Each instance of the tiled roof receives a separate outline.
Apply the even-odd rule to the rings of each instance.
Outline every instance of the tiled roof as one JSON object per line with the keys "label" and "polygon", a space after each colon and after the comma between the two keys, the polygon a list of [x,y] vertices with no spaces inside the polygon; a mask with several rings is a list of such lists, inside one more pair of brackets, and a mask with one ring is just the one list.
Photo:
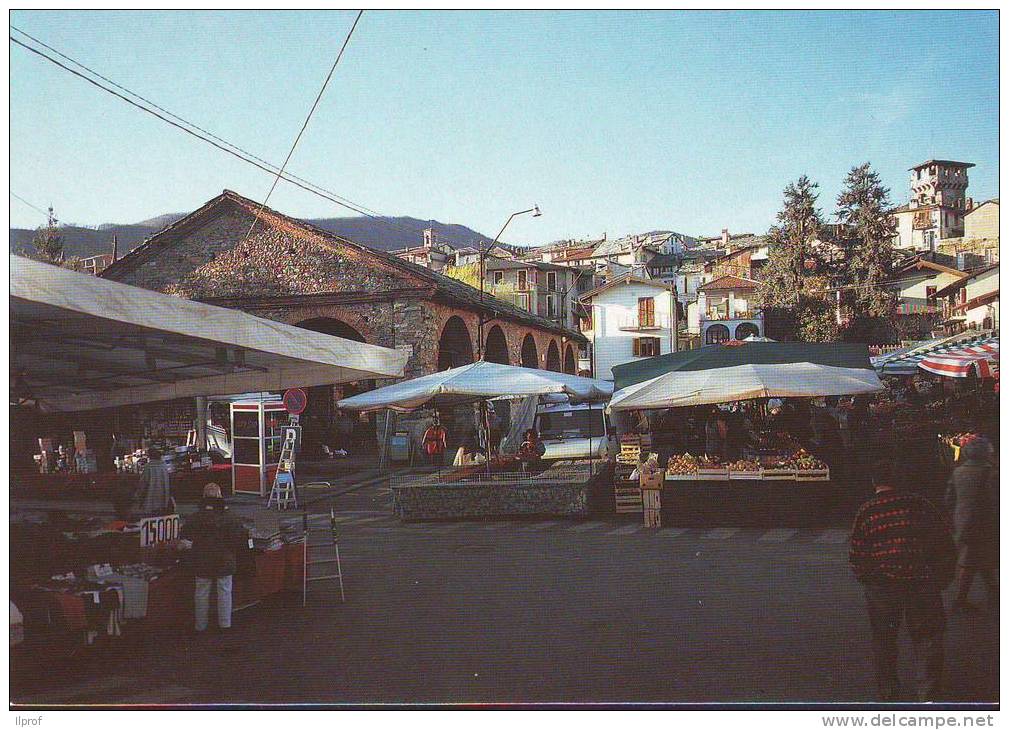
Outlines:
{"label": "tiled roof", "polygon": [[726,275],[700,286],[699,290],[718,290],[741,289],[755,289],[759,283],[755,281],[736,276]]}
{"label": "tiled roof", "polygon": [[911,168],[909,168],[909,171],[913,171],[929,165],[935,164],[940,165],[966,168],[975,167],[974,163],[961,162],[950,160],[942,160],[930,159]]}
{"label": "tiled roof", "polygon": [[157,255],[160,248],[171,244],[175,240],[174,233],[183,231],[222,202],[228,201],[252,213],[259,212],[259,221],[264,222],[272,221],[302,231],[327,241],[351,248],[372,257],[377,261],[435,286],[437,291],[452,302],[484,310],[500,317],[520,322],[582,341],[583,335],[545,318],[534,315],[503,300],[490,296],[481,297],[479,290],[467,284],[406,260],[387,252],[370,248],[334,234],[302,220],[288,216],[229,190],[222,193],[197,210],[148,239],[102,272],[103,277],[114,279],[119,273],[127,271]]}

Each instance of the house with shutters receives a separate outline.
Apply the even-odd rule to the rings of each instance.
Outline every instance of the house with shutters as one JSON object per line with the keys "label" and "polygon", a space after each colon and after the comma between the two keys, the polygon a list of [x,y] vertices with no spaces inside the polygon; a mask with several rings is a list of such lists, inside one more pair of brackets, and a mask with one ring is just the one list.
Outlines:
{"label": "house with shutters", "polygon": [[612,368],[617,365],[674,351],[674,339],[683,313],[676,310],[671,286],[660,281],[623,274],[579,297],[584,313],[581,322],[581,330],[588,340],[586,356],[580,370],[588,370],[597,378],[613,380]]}

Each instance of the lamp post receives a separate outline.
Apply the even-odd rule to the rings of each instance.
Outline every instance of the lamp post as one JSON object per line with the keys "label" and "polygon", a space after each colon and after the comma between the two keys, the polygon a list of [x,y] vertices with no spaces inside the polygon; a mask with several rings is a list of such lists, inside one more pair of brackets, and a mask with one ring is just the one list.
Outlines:
{"label": "lamp post", "polygon": [[480,306],[478,324],[478,359],[483,360],[484,341],[483,332],[485,320],[483,305],[485,293],[485,261],[487,254],[498,242],[505,230],[516,216],[532,213],[533,217],[538,217],[542,214],[537,204],[532,208],[512,213],[488,247],[479,249],[479,274],[480,296]]}

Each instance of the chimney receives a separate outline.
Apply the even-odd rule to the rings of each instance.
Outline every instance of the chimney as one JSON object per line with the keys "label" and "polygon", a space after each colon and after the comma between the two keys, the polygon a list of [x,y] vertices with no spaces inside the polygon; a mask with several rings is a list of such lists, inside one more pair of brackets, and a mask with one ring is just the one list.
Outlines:
{"label": "chimney", "polygon": [[727,247],[729,243],[730,236],[729,235],[729,229],[723,228],[721,233],[721,237],[722,245]]}
{"label": "chimney", "polygon": [[112,262],[115,263],[118,259],[118,244],[117,237],[114,233],[113,239],[112,256]]}
{"label": "chimney", "polygon": [[436,234],[433,228],[428,228],[423,231],[424,241],[424,247],[428,249],[432,248],[436,241]]}

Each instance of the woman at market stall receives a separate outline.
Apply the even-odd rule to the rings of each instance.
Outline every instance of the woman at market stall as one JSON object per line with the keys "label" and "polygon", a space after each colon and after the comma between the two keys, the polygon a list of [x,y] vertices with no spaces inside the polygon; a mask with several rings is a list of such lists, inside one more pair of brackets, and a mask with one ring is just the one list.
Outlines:
{"label": "woman at market stall", "polygon": [[535,429],[530,428],[525,431],[523,441],[517,453],[517,457],[522,463],[524,468],[529,471],[535,471],[542,466],[542,458],[546,452],[546,448]]}
{"label": "woman at market stall", "polygon": [[187,518],[182,528],[181,537],[190,542],[189,565],[195,577],[195,590],[194,594],[195,616],[194,627],[197,634],[206,631],[209,623],[210,590],[216,587],[218,627],[223,631],[231,628],[233,577],[237,568],[237,553],[249,539],[247,533],[239,520],[228,512],[220,487],[215,483],[208,483],[203,489],[203,500],[200,511]]}

